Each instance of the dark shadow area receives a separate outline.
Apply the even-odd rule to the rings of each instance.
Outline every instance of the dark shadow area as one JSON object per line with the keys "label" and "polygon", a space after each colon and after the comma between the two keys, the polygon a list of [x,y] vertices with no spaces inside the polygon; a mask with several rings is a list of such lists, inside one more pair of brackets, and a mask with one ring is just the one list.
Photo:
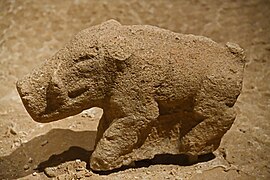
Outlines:
{"label": "dark shadow area", "polygon": [[82,148],[78,147],[71,147],[66,151],[65,151],[62,153],[61,154],[53,155],[46,161],[42,162],[38,165],[36,170],[40,171],[38,172],[42,172],[48,167],[55,167],[61,164],[69,161],[73,161],[79,159],[82,161],[86,162],[88,166],[87,168],[89,168],[89,163],[90,157],[93,151],[88,151]]}
{"label": "dark shadow area", "polygon": [[95,143],[96,131],[74,131],[67,129],[54,129],[43,135],[39,136],[23,144],[10,154],[6,156],[0,157],[0,179],[17,179],[28,175],[34,172],[34,170],[38,170],[43,171],[46,167],[55,166],[59,165],[61,163],[77,159],[88,162]]}
{"label": "dark shadow area", "polygon": [[108,175],[116,172],[121,171],[132,168],[137,168],[148,167],[152,165],[170,165],[189,166],[198,163],[203,162],[207,162],[214,159],[215,157],[216,156],[212,153],[207,154],[198,156],[198,161],[195,163],[189,163],[188,160],[188,156],[183,154],[178,155],[164,154],[156,155],[153,159],[149,159],[138,161],[135,162],[135,166],[124,166],[120,168],[108,171],[92,171],[95,173],[101,175]]}
{"label": "dark shadow area", "polygon": [[[215,158],[215,155],[212,153],[207,154],[198,156],[198,161],[194,163],[189,163],[188,158],[188,156],[183,154],[177,155],[166,154],[156,155],[151,161],[150,159],[151,163],[150,165],[154,165],[158,164],[163,165],[170,165],[168,164],[174,165],[187,166],[202,162],[206,162],[211,160]],[[139,164],[142,163],[146,163],[143,161],[145,160],[141,161],[135,162]]]}

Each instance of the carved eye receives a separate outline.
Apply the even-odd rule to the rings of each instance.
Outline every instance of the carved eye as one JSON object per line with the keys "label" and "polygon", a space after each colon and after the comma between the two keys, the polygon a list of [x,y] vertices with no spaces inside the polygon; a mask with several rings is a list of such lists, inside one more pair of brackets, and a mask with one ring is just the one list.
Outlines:
{"label": "carved eye", "polygon": [[93,59],[95,56],[92,54],[87,54],[83,55],[76,59],[74,59],[74,62],[77,63],[89,60]]}

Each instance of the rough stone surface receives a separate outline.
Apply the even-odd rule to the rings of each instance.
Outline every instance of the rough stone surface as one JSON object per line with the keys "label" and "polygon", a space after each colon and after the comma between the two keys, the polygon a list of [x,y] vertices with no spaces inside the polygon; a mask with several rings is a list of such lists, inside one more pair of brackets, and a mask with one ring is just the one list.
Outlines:
{"label": "rough stone surface", "polygon": [[123,26],[116,21],[112,20],[84,30],[79,33],[64,47],[37,69],[17,83],[17,88],[27,110],[34,120],[40,122],[50,122],[77,114],[86,109],[93,107],[101,107],[104,113],[99,123],[95,149],[91,157],[90,167],[95,170],[109,170],[129,164],[134,161],[143,159],[152,158],[157,154],[187,154],[193,156],[210,153],[217,149],[223,136],[231,126],[235,118],[234,104],[241,91],[244,65],[244,56],[243,51],[237,44],[231,43],[221,45],[207,38],[200,36],[178,34],[173,32],[152,26],[141,25]]}

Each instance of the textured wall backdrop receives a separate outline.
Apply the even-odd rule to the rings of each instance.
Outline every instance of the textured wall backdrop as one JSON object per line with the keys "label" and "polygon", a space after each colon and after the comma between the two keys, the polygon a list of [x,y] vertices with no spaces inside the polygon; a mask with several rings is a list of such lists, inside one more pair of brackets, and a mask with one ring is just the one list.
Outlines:
{"label": "textured wall backdrop", "polygon": [[[47,58],[52,55],[68,41],[76,32],[90,26],[98,24],[109,19],[115,19],[124,24],[148,24],[157,26],[177,32],[207,36],[220,43],[225,43],[229,41],[238,43],[246,50],[247,64],[245,74],[243,91],[237,103],[238,116],[231,130],[225,135],[220,149],[224,154],[226,160],[236,168],[238,173],[246,174],[249,178],[256,177],[263,179],[270,178],[270,122],[270,19],[270,0],[192,0],[188,1],[182,0],[105,0],[76,0],[72,1],[44,0],[0,0],[0,133],[0,156],[10,157],[8,155],[16,150],[22,144],[26,144],[34,138],[46,133],[55,128],[70,129],[79,131],[95,129],[97,123],[84,121],[79,118],[75,120],[70,119],[50,124],[37,124],[27,114],[22,105],[16,91],[15,84],[16,80],[27,73]],[[0,169],[4,168],[17,172],[8,174],[14,177],[21,177],[27,175],[24,170],[20,171],[22,164],[18,163],[15,168],[2,163]],[[92,149],[82,141],[80,145],[87,149]],[[19,154],[13,161],[18,162],[20,158]],[[213,177],[210,173],[205,172],[206,176]],[[50,154],[56,152],[48,151],[48,158]],[[62,150],[68,147],[67,142]]]}

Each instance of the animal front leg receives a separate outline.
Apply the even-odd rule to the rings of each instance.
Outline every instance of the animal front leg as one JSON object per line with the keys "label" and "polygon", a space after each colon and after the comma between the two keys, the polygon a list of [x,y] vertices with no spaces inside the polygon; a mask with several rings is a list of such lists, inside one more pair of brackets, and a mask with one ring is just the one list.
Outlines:
{"label": "animal front leg", "polygon": [[128,153],[131,153],[133,149],[141,146],[146,138],[150,132],[151,126],[154,121],[158,118],[159,114],[159,110],[157,102],[150,96],[139,90],[139,89],[135,91],[130,89],[129,87],[122,87],[122,90],[116,90],[111,94],[113,94],[108,103],[107,108],[104,109],[105,113],[106,121],[109,126],[108,128],[103,128],[105,131],[100,138],[99,142],[97,142],[96,147],[91,157],[90,161],[90,165],[93,170],[97,170],[102,171],[109,170],[121,167],[123,165],[129,165],[133,161],[131,156],[130,158]]}
{"label": "animal front leg", "polygon": [[109,125],[110,124],[106,121],[108,121],[106,117],[105,112],[104,112],[100,120],[99,119],[99,124],[97,130],[98,130],[97,133],[95,143],[95,148],[97,144],[101,138],[102,138],[103,134],[108,127]]}
{"label": "animal front leg", "polygon": [[149,127],[150,121],[145,118],[146,117],[132,115],[119,119],[115,119],[108,129],[104,132],[102,139],[98,143],[94,152],[91,157],[90,164],[92,169],[97,170],[109,170],[120,167],[123,165],[127,165],[131,163],[127,160],[123,159],[123,155],[130,153],[139,143],[143,132]]}

